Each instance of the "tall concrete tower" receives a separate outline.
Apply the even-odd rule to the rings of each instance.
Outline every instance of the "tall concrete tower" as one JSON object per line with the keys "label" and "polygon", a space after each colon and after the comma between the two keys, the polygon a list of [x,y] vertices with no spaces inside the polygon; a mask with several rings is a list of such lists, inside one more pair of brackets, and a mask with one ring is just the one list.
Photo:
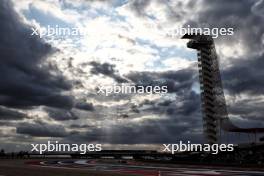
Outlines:
{"label": "tall concrete tower", "polygon": [[221,78],[219,69],[219,65],[217,55],[215,49],[214,42],[211,36],[203,35],[193,35],[187,34],[182,37],[184,39],[191,39],[187,44],[188,48],[196,49],[198,53],[198,60],[199,76],[201,95],[203,122],[203,128],[205,137],[210,145],[211,144],[218,143],[220,138],[221,123],[223,119],[228,119],[224,94],[222,86]]}

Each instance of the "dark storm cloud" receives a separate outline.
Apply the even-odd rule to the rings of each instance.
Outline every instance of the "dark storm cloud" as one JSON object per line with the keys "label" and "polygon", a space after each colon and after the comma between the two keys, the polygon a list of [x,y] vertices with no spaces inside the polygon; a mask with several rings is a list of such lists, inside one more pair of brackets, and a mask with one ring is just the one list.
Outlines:
{"label": "dark storm cloud", "polygon": [[82,1],[91,2],[108,2],[109,3],[114,1],[112,0],[84,0]]}
{"label": "dark storm cloud", "polygon": [[13,121],[7,120],[3,120],[5,121],[0,121],[0,126],[16,126],[16,123],[11,122]]}
{"label": "dark storm cloud", "polygon": [[148,86],[167,86],[168,88],[168,92],[170,93],[183,91],[184,89],[188,89],[193,85],[196,75],[194,70],[190,69],[185,69],[177,71],[156,72],[132,72],[125,76],[137,85]]}
{"label": "dark storm cloud", "polygon": [[190,140],[193,142],[200,142],[202,139],[202,134],[196,132],[201,129],[202,125],[201,119],[199,119],[199,115],[194,117],[192,116],[184,116],[178,115],[177,117],[165,119],[153,120],[148,120],[140,121],[137,125],[131,122],[130,124],[117,124],[113,126],[108,126],[104,128],[90,128],[86,132],[82,132],[76,133],[66,138],[71,141],[84,141],[105,143],[118,144],[151,144],[170,143],[174,143],[180,140],[186,141]]}
{"label": "dark storm cloud", "polygon": [[[139,109],[141,113],[147,112],[151,112],[151,114],[155,114],[160,115],[165,114],[170,117],[174,117],[180,116],[184,117],[185,116],[190,116],[196,113],[200,113],[200,103],[201,105],[200,99],[200,95],[195,92],[191,90],[187,90],[176,96],[174,100],[170,99],[162,99],[164,100],[154,102],[154,101],[145,100],[139,104],[138,109]],[[201,115],[202,114],[198,115],[201,116]]]}
{"label": "dark storm cloud", "polygon": [[164,8],[166,17],[169,21],[175,22],[179,22],[183,20],[187,17],[188,17],[188,11],[194,11],[198,3],[197,2],[197,1],[190,0],[192,1],[186,1],[186,3],[184,3],[181,1],[177,1],[159,0],[132,0],[131,2],[130,0],[129,6],[130,10],[136,15],[140,17],[153,17],[153,15],[149,14],[148,13],[147,9],[150,4],[154,2],[158,4],[160,6]]}
{"label": "dark storm cloud", "polygon": [[[177,100],[166,100],[159,101],[155,100],[155,101],[145,99],[144,101],[129,105],[126,109],[129,108],[129,112],[125,112],[120,115],[120,117],[125,118],[132,119],[136,116],[151,115],[162,115],[173,116],[177,117],[176,113],[180,116],[186,116],[191,115],[196,112],[199,108],[198,103],[200,103],[198,95],[192,91],[191,91],[193,83],[197,81],[197,72],[189,68],[179,71],[154,72],[132,72],[124,76],[129,80],[133,82],[137,85],[141,85],[146,86],[150,85],[154,86],[158,85],[160,86],[164,85],[168,86],[169,93],[177,93]],[[175,101],[179,102],[182,105],[176,106]]]}
{"label": "dark storm cloud", "polygon": [[[67,137],[67,140],[72,141],[84,141],[117,144],[145,144],[174,143],[180,140],[190,140],[193,142],[201,142],[203,137],[202,134],[202,122],[200,96],[189,87],[177,95],[175,94],[171,94],[170,99],[162,98],[158,100],[150,100],[146,99],[141,102],[133,103],[123,107],[118,106],[120,116],[115,115],[115,118],[119,118],[120,123],[117,123],[105,125],[99,128],[96,126],[84,126],[84,128],[80,126],[72,126],[79,128],[86,129],[87,131],[82,131]],[[161,117],[151,119],[152,116]],[[126,109],[130,111],[122,111]]]}
{"label": "dark storm cloud", "polygon": [[74,124],[70,125],[70,128],[83,129],[84,128],[89,129],[91,126],[92,128],[92,126],[85,124]]}
{"label": "dark storm cloud", "polygon": [[263,121],[263,115],[264,113],[263,104],[260,98],[257,98],[257,100],[253,99],[242,100],[237,102],[232,106],[228,109],[230,114],[241,117],[244,119],[250,120],[254,121],[255,119],[255,122],[260,122],[256,120],[260,120]]}
{"label": "dark storm cloud", "polygon": [[75,104],[75,108],[82,110],[90,111],[94,111],[95,110],[93,104],[91,103],[82,102],[78,102]]}
{"label": "dark storm cloud", "polygon": [[162,0],[157,0],[160,4],[166,7],[165,14],[166,14],[166,18],[170,21],[175,22],[179,22],[185,20],[188,15],[188,11],[194,11],[198,2],[199,1],[192,1],[194,0],[189,1],[185,1],[188,3],[184,4],[182,1],[174,2],[173,1],[174,5],[171,5],[170,1]]}
{"label": "dark storm cloud", "polygon": [[70,134],[64,130],[66,129],[62,126],[58,125],[47,124],[42,122],[37,122],[35,123],[24,123],[18,126],[16,130],[17,133],[20,134],[28,135],[34,137],[64,137]]}
{"label": "dark storm cloud", "polygon": [[77,115],[75,115],[73,111],[63,109],[55,108],[46,107],[45,110],[48,114],[49,117],[55,120],[60,121],[71,120],[75,120],[79,119]]}
{"label": "dark storm cloud", "polygon": [[234,29],[234,36],[228,36],[221,37],[225,40],[221,41],[228,45],[236,44],[236,42],[242,42],[245,48],[249,49],[249,52],[257,52],[263,49],[263,41],[264,25],[262,25],[264,22],[264,16],[258,15],[261,8],[257,3],[261,1],[237,0],[230,1],[228,0],[219,1],[215,0],[203,0],[201,5],[205,9],[197,14],[197,19],[191,22],[186,22],[192,24],[199,26],[203,24],[207,24],[210,28],[217,27],[219,28],[224,27],[228,28],[233,27]]}
{"label": "dark storm cloud", "polygon": [[[182,105],[180,107],[176,108],[177,110],[177,112],[175,112],[184,116],[187,116],[192,115],[197,112],[200,112],[201,101],[200,100],[200,95],[193,91],[190,91],[186,93],[181,97],[181,101],[180,99]],[[201,116],[200,114],[199,117]]]}
{"label": "dark storm cloud", "polygon": [[256,2],[255,3],[252,7],[252,12],[257,15],[264,17],[264,0],[259,0]]}
{"label": "dark storm cloud", "polygon": [[25,118],[26,118],[26,114],[19,112],[15,110],[13,110],[0,106],[0,120],[21,120]]}
{"label": "dark storm cloud", "polygon": [[132,105],[130,108],[130,111],[133,113],[140,113],[140,111],[137,107],[136,105]]}
{"label": "dark storm cloud", "polygon": [[91,73],[94,74],[101,74],[108,77],[113,78],[116,82],[121,83],[126,83],[127,81],[127,80],[123,78],[119,75],[118,74],[116,70],[115,69],[115,65],[107,63],[102,63],[102,64],[94,61],[89,64],[92,66]]}
{"label": "dark storm cloud", "polygon": [[170,100],[164,100],[166,101],[159,102],[158,105],[161,106],[168,106],[174,101]]}
{"label": "dark storm cloud", "polygon": [[128,5],[130,5],[130,9],[137,15],[139,16],[143,16],[147,14],[145,14],[145,8],[152,2],[149,0],[132,0],[130,4]]}
{"label": "dark storm cloud", "polygon": [[[56,70],[50,70],[49,66],[45,62],[47,57],[56,50],[49,45],[45,43],[36,36],[31,36],[32,31],[31,31],[30,27],[22,23],[21,20],[14,10],[11,1],[3,0],[0,4],[0,59],[1,57],[0,72],[1,77],[0,84],[0,105],[25,108],[33,106],[44,105],[64,108],[68,108],[72,106],[72,97],[61,95],[61,91],[71,89],[70,85]],[[53,74],[49,73],[52,71]]]}
{"label": "dark storm cloud", "polygon": [[264,93],[264,88],[263,90],[264,84],[264,69],[263,71],[264,65],[264,54],[261,55],[247,57],[246,59],[242,58],[233,62],[233,66],[223,71],[224,85],[227,90],[233,95],[244,93],[252,95],[263,95]]}

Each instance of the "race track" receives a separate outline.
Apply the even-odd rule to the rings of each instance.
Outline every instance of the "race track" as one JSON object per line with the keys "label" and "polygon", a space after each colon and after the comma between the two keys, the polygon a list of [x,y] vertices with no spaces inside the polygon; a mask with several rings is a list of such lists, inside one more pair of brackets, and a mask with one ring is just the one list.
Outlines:
{"label": "race track", "polygon": [[54,160],[50,161],[33,161],[26,163],[28,164],[37,166],[41,167],[67,169],[72,169],[86,171],[90,171],[104,173],[110,173],[126,175],[151,176],[186,176],[184,175],[193,176],[230,176],[228,175],[237,176],[264,176],[264,171],[260,171],[248,170],[247,169],[241,170],[238,168],[215,168],[203,166],[195,166],[189,167],[191,166],[171,165],[160,165],[154,164],[154,165],[131,161],[125,163],[121,162],[113,162],[97,160],[66,160],[62,161],[58,160]]}

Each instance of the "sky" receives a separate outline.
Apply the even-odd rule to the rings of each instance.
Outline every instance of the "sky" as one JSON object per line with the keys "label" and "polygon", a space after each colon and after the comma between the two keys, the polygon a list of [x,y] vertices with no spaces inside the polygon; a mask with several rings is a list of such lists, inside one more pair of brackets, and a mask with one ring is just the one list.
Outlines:
{"label": "sky", "polygon": [[[27,150],[31,143],[45,143],[49,140],[72,143],[100,143],[107,148],[124,149],[158,149],[164,143],[176,143],[180,140],[185,141],[189,140],[195,143],[203,143],[202,120],[196,51],[186,48],[186,41],[179,36],[173,37],[167,35],[169,30],[189,25],[193,27],[207,26],[211,28],[234,28],[234,36],[220,36],[215,39],[216,50],[218,54],[229,116],[234,123],[242,127],[263,127],[264,101],[264,0],[127,0],[1,0],[0,5],[0,56],[1,60],[0,69],[0,147],[10,151]],[[125,83],[152,85],[168,85],[168,94],[122,94],[106,96],[97,94],[97,87]],[[38,28],[57,25],[61,27],[82,28],[87,31],[87,35],[77,36],[68,36],[40,37],[32,34],[32,28]]]}

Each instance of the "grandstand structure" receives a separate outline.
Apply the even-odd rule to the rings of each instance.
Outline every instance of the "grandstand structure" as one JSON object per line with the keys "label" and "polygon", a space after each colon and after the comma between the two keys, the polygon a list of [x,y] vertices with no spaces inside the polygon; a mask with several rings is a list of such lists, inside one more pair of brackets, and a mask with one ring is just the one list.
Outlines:
{"label": "grandstand structure", "polygon": [[[218,59],[215,47],[213,38],[211,36],[198,34],[185,34],[181,39],[190,39],[186,47],[197,50],[198,59],[199,77],[201,96],[204,134],[206,139],[209,144],[220,143],[222,129],[226,132],[248,133],[252,133],[256,135],[257,133],[264,132],[264,128],[241,128],[233,124],[230,120],[228,116],[223,88],[221,78]],[[256,136],[255,139],[256,142]]]}

